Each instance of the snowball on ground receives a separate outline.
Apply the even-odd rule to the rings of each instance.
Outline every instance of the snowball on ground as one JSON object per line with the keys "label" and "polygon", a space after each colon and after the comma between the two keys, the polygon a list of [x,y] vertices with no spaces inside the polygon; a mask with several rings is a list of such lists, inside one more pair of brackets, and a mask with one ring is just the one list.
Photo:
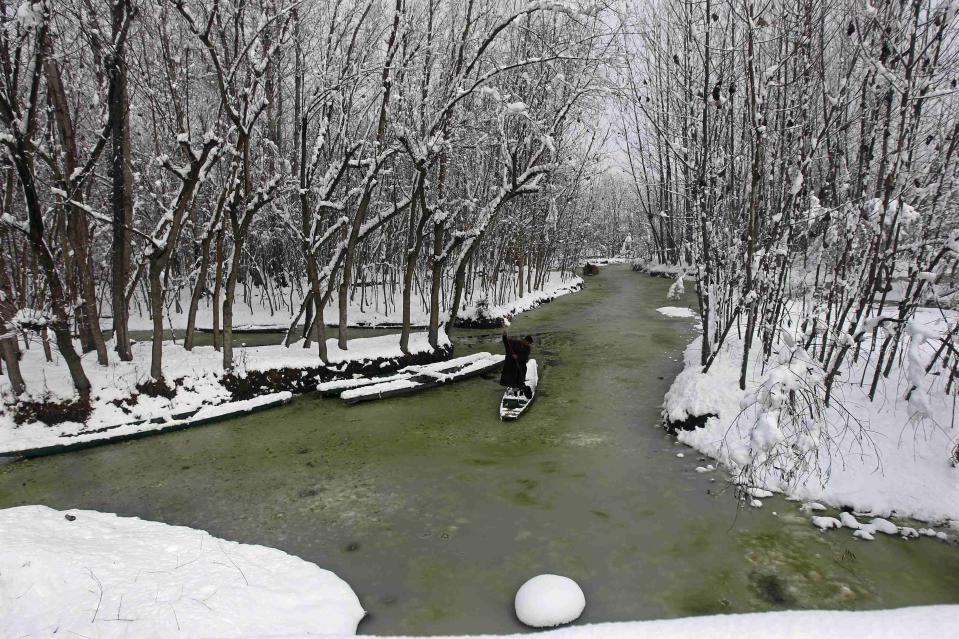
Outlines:
{"label": "snowball on ground", "polygon": [[276,549],[221,540],[200,530],[85,510],[58,511],[42,506],[23,506],[0,511],[0,626],[5,636],[61,636],[162,638],[175,637],[246,637],[319,634],[352,635],[365,613],[349,585],[329,571]]}
{"label": "snowball on ground", "polygon": [[581,615],[585,607],[585,595],[576,582],[564,576],[544,574],[532,578],[522,585],[515,596],[515,612],[520,621],[532,627],[550,627],[572,622]]}
{"label": "snowball on ground", "polygon": [[662,307],[655,310],[661,314],[668,317],[681,318],[691,318],[697,316],[691,309],[684,307]]}

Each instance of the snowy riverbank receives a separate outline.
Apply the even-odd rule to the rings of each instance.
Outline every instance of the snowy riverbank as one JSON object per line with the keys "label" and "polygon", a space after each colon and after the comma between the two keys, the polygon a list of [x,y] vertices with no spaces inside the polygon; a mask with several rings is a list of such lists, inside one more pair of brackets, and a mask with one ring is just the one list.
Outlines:
{"label": "snowy riverbank", "polygon": [[[7,377],[0,375],[0,394],[5,399],[0,409],[0,454],[105,439],[184,426],[184,420],[209,421],[211,411],[226,416],[252,410],[251,402],[275,403],[281,393],[314,390],[317,383],[358,373],[385,374],[411,364],[423,364],[449,357],[452,345],[442,329],[438,352],[430,348],[425,331],[411,334],[409,354],[401,352],[398,333],[350,340],[347,351],[339,349],[334,339],[327,340],[329,366],[321,366],[315,345],[304,349],[301,342],[286,346],[235,347],[236,369],[228,375],[223,369],[221,353],[206,345],[187,351],[179,343],[165,342],[163,348],[163,372],[173,387],[163,393],[150,388],[150,341],[134,343],[132,362],[123,362],[112,357],[109,367],[97,366],[94,352],[83,356],[84,368],[92,384],[90,406],[70,406],[76,396],[67,369],[56,349],[49,363],[38,346],[22,352],[21,367],[28,391],[14,401]],[[546,287],[499,306],[473,305],[465,312],[465,326],[500,326],[505,319],[581,289],[583,280],[575,277],[548,282]],[[362,314],[363,322],[376,323],[390,318]],[[254,315],[247,319],[263,322],[265,318]]]}
{"label": "snowy riverbank", "polygon": [[[353,636],[365,612],[350,586],[334,574],[279,550],[218,539],[203,531],[86,510],[57,511],[43,506],[24,506],[0,511],[0,625],[11,637],[64,635],[106,639],[115,637],[164,638],[175,636],[212,639],[268,637]],[[938,639],[953,635],[959,606],[942,605],[875,611],[786,611],[630,622],[575,625],[539,634],[550,639],[663,639],[699,637],[718,639],[860,636],[875,639],[908,637]],[[519,635],[475,635],[474,639],[501,639],[529,636]],[[503,615],[510,614],[511,593],[503,593]]]}
{"label": "snowy riverbank", "polygon": [[[905,635],[913,639],[943,639],[954,635],[959,605],[940,605],[873,611],[784,611],[744,614],[717,615],[661,620],[576,625],[538,633],[534,636],[546,639],[833,639],[837,637],[861,637],[871,639],[899,639]],[[530,634],[507,635],[472,635],[469,639],[526,639]],[[432,636],[428,639],[466,639],[446,636]],[[416,639],[411,637],[393,637],[390,639]]]}
{"label": "snowy riverbank", "polygon": [[[239,348],[236,354],[237,369],[227,376],[222,366],[222,354],[211,347],[196,347],[190,352],[171,342],[164,342],[164,371],[166,378],[175,384],[174,393],[150,395],[142,390],[150,378],[150,342],[134,343],[132,361],[124,362],[113,359],[108,367],[97,366],[94,352],[84,356],[85,369],[93,386],[88,415],[84,421],[69,419],[53,425],[29,419],[18,425],[14,406],[6,402],[0,409],[0,453],[112,437],[122,434],[159,430],[196,411],[230,410],[237,414],[250,410],[249,401],[266,401],[284,391],[313,390],[318,382],[354,372],[386,372],[414,363],[424,363],[449,356],[450,341],[441,331],[439,352],[433,352],[425,332],[411,334],[409,356],[400,351],[397,334],[350,340],[348,350],[340,350],[335,340],[327,340],[330,367],[322,367],[315,346],[305,350],[298,342],[288,348],[281,345]],[[40,348],[24,352],[21,366],[30,394],[20,401],[52,404],[72,400],[75,394],[68,372],[55,350],[53,362],[46,362]],[[0,377],[0,394],[10,397],[6,377]]]}
{"label": "snowy riverbank", "polygon": [[[897,363],[888,378],[880,378],[875,401],[870,401],[859,379],[872,379],[872,366],[853,365],[841,378],[855,381],[837,384],[823,425],[802,418],[792,419],[778,401],[792,393],[804,392],[816,377],[815,367],[794,344],[780,343],[764,371],[755,350],[745,392],[738,387],[742,350],[740,342],[731,334],[707,374],[701,374],[699,337],[685,350],[685,367],[665,396],[664,418],[675,427],[693,429],[677,431],[679,440],[722,462],[736,476],[746,472],[749,484],[757,489],[781,492],[798,500],[821,502],[873,515],[910,517],[931,522],[959,521],[959,471],[954,460],[958,431],[954,422],[954,396],[943,391],[945,380],[939,378],[927,388],[914,390],[909,401],[904,398],[909,388],[907,365],[923,365],[933,353],[931,345],[913,336],[913,346],[904,348],[906,364]],[[941,329],[941,315],[928,311],[918,313],[916,335],[931,334]]]}
{"label": "snowy riverbank", "polygon": [[664,264],[659,262],[642,259],[636,259],[631,262],[631,267],[633,271],[646,273],[651,276],[662,277],[671,279],[675,279],[681,274],[687,279],[691,279],[696,271],[694,266],[683,264],[676,265],[672,264]]}
{"label": "snowy riverbank", "polygon": [[276,549],[218,539],[200,530],[85,510],[58,511],[42,506],[27,506],[0,510],[0,632],[5,637],[69,636],[106,638],[233,637],[299,636],[322,634],[353,635],[365,612],[349,585],[331,572]]}
{"label": "snowy riverbank", "polygon": [[528,311],[562,296],[579,291],[583,286],[583,279],[579,277],[572,277],[563,283],[540,290],[529,293],[511,302],[496,306],[490,306],[484,303],[474,304],[463,312],[458,315],[457,325],[465,327],[499,327],[512,316]]}

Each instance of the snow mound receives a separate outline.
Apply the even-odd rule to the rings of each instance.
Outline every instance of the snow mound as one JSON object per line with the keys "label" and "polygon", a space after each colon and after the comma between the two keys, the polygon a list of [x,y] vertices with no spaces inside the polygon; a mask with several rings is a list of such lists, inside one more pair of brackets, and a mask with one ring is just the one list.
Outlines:
{"label": "snow mound", "polygon": [[521,586],[515,597],[515,610],[520,621],[527,625],[535,627],[550,627],[572,622],[581,615],[585,607],[585,595],[576,582],[567,577],[549,574],[544,574],[532,578]]}
{"label": "snow mound", "polygon": [[351,588],[335,574],[279,550],[218,539],[205,531],[85,510],[57,511],[44,506],[23,506],[0,511],[0,623],[5,636],[62,636],[162,638],[171,637],[222,637],[325,634],[352,635],[365,613]]}
{"label": "snow mound", "polygon": [[822,530],[826,530],[832,528],[842,528],[843,524],[836,518],[825,516],[814,516],[810,519],[814,525]]}
{"label": "snow mound", "polygon": [[695,313],[691,309],[684,307],[662,307],[655,310],[666,317],[683,318],[690,318],[695,317]]}
{"label": "snow mound", "polygon": [[853,536],[861,540],[872,541],[877,533],[882,533],[888,535],[899,535],[905,538],[914,538],[923,535],[937,538],[944,541],[948,541],[948,535],[943,532],[939,532],[931,528],[923,528],[918,531],[910,527],[900,527],[885,518],[879,517],[873,518],[870,523],[863,524],[857,520],[855,516],[847,512],[841,512],[838,519],[826,516],[814,516],[810,519],[814,525],[822,530],[833,528],[847,528],[853,530]]}
{"label": "snow mound", "polygon": [[[921,420],[906,396],[910,362],[896,363],[887,376],[879,376],[874,402],[869,399],[867,387],[843,383],[834,388],[835,405],[823,412],[822,420],[788,419],[780,401],[801,384],[808,388],[818,366],[802,349],[796,335],[783,333],[766,365],[762,364],[762,346],[753,345],[745,391],[738,388],[744,345],[732,330],[707,371],[703,373],[700,338],[693,339],[684,354],[684,367],[664,397],[663,416],[667,424],[680,424],[695,418],[696,429],[677,431],[677,440],[723,463],[735,478],[748,479],[749,485],[775,492],[809,504],[805,512],[821,510],[818,506],[843,506],[873,516],[903,516],[928,522],[959,521],[959,470],[951,463],[949,453],[956,447],[952,396],[939,386],[927,393],[929,416]],[[841,370],[843,380],[874,379],[875,367],[850,359]],[[930,309],[919,309],[916,321],[930,329],[944,330],[945,322]],[[925,367],[934,351],[927,341],[914,346],[921,349],[921,363]],[[854,517],[848,516],[849,529],[858,530]]]}

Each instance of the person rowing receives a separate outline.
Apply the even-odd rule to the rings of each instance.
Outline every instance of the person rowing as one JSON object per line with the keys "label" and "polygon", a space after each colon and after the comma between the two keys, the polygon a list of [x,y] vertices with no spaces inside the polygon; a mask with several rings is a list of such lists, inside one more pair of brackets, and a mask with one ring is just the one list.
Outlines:
{"label": "person rowing", "polygon": [[532,389],[526,384],[527,374],[527,365],[529,361],[534,337],[528,335],[521,339],[509,336],[506,328],[504,327],[502,337],[505,349],[505,359],[500,381],[500,385],[522,392],[527,399],[532,398]]}

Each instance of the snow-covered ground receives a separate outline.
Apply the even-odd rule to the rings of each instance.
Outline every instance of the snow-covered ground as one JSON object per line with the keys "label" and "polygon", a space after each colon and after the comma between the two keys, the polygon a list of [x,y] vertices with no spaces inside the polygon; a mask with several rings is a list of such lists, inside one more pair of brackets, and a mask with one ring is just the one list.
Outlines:
{"label": "snow-covered ground", "polygon": [[687,278],[696,272],[696,268],[690,265],[682,264],[677,265],[660,263],[643,259],[636,259],[631,262],[632,270],[647,273],[653,276],[665,277],[674,279],[681,273]]}
{"label": "snow-covered ground", "polygon": [[[959,470],[952,460],[959,432],[954,421],[954,396],[945,394],[939,381],[913,392],[911,402],[904,398],[909,387],[907,367],[930,361],[931,343],[904,346],[905,364],[897,363],[888,379],[881,378],[874,402],[867,397],[873,366],[853,365],[835,386],[833,400],[822,425],[799,415],[794,419],[784,398],[804,394],[822,375],[790,338],[783,342],[765,368],[758,362],[758,348],[753,351],[745,392],[738,388],[742,348],[733,331],[707,374],[701,374],[699,337],[685,350],[685,367],[665,396],[664,415],[669,423],[710,415],[703,427],[677,433],[679,440],[717,459],[742,480],[744,468],[752,487],[781,492],[799,500],[824,502],[837,507],[849,507],[859,514],[907,516],[929,522],[959,521]],[[923,311],[918,314],[915,323],[928,333],[942,328],[939,312]],[[867,388],[856,383],[866,374]]]}
{"label": "snow-covered ground", "polygon": [[527,294],[522,297],[511,302],[496,306],[490,306],[484,303],[473,304],[464,311],[458,314],[459,318],[467,322],[492,323],[497,323],[516,315],[529,310],[560,297],[581,290],[583,283],[583,279],[579,277],[572,277],[561,283]]}
{"label": "snow-covered ground", "polygon": [[159,417],[145,420],[123,421],[103,426],[96,426],[74,422],[64,422],[54,425],[48,425],[41,422],[30,422],[14,427],[0,426],[0,455],[8,454],[14,457],[29,453],[36,455],[42,453],[38,449],[72,447],[94,441],[122,438],[147,433],[154,434],[165,431],[180,429],[228,417],[234,417],[253,411],[277,406],[288,402],[293,398],[290,391],[280,391],[243,400],[227,401],[217,404],[206,404],[199,408],[185,411],[177,407],[175,413],[168,412]]}
{"label": "snow-covered ground", "polygon": [[[173,399],[137,393],[136,386],[150,379],[150,342],[134,343],[132,362],[123,362],[113,357],[108,367],[97,366],[95,353],[88,353],[82,358],[92,385],[93,412],[85,423],[65,422],[53,427],[37,422],[16,425],[8,403],[0,409],[0,453],[36,447],[121,434],[114,426],[186,413],[210,406],[223,405],[233,397],[220,381],[223,375],[222,354],[211,347],[196,347],[190,352],[171,342],[164,342],[163,369],[167,380],[183,379]],[[56,350],[52,362],[46,362],[41,349],[33,348],[24,352],[21,366],[30,398],[60,400],[73,398],[74,392],[68,372]],[[240,348],[235,350],[236,373],[283,368],[300,369],[321,365],[315,345],[305,350],[300,343],[294,343],[288,348],[281,345]],[[340,350],[332,338],[327,343],[329,360],[333,366],[356,361],[397,358],[402,356],[397,335],[385,335],[349,340],[348,350]],[[432,352],[425,331],[411,334],[410,351],[413,355]],[[123,433],[157,429],[158,425],[148,422],[123,427]],[[6,399],[11,395],[6,375],[0,378],[0,391]],[[441,346],[449,345],[448,337],[441,332]],[[244,405],[237,405],[237,413],[250,409]],[[110,432],[90,433],[110,427]],[[135,396],[136,402],[125,401]]]}
{"label": "snow-covered ground", "polygon": [[333,573],[276,549],[218,539],[203,531],[86,510],[57,511],[43,506],[26,506],[0,510],[0,636],[9,637],[157,638],[314,636],[320,634],[352,636],[365,613],[351,587]]}
{"label": "snow-covered ground", "polygon": [[[251,290],[248,303],[244,303],[239,292],[234,308],[234,326],[238,328],[288,328],[299,307],[301,299],[296,291],[288,287],[275,293],[272,299],[268,299],[261,288]],[[395,291],[393,299],[388,301],[381,287],[369,286],[364,293],[356,290],[350,302],[348,317],[351,326],[399,325],[402,319],[399,291]],[[508,289],[504,300],[487,300],[478,296],[465,302],[458,315],[470,318],[476,314],[478,306],[496,308],[525,307],[536,297],[557,297],[562,289],[568,289],[578,278],[565,276],[556,270],[548,274],[541,290],[531,292],[519,299]],[[186,328],[189,305],[189,291],[180,291],[180,300],[169,299],[164,310],[164,323],[166,327],[181,331]],[[414,326],[426,326],[429,320],[428,301],[424,302],[421,290],[414,287],[411,304],[411,321]],[[137,299],[131,309],[130,330],[152,330],[152,323],[146,304]],[[197,313],[196,326],[200,328],[212,327],[212,300],[207,297],[202,300]],[[335,325],[338,321],[338,305],[336,299],[331,299],[324,312],[325,323]],[[103,323],[105,330],[111,327],[107,318]]]}
{"label": "snow-covered ground", "polygon": [[[869,639],[900,639],[905,636],[915,639],[942,639],[955,636],[956,620],[959,616],[959,605],[940,605],[873,611],[785,611],[758,613],[705,616],[663,620],[575,625],[537,633],[535,637],[546,639],[832,639],[850,637]],[[529,633],[509,635],[474,635],[470,639],[529,639]],[[452,637],[432,636],[428,639],[456,639]],[[394,637],[393,639],[410,639],[414,638]]]}
{"label": "snow-covered ground", "polygon": [[[83,356],[84,369],[91,381],[92,412],[84,423],[68,421],[52,427],[37,421],[16,426],[11,406],[14,401],[7,376],[0,376],[0,396],[4,397],[0,411],[0,453],[151,430],[157,430],[176,425],[175,416],[188,414],[201,409],[242,412],[251,408],[242,402],[231,404],[232,394],[221,382],[224,373],[221,353],[208,346],[187,351],[174,342],[165,342],[163,348],[163,369],[166,380],[179,380],[174,398],[138,393],[137,386],[150,381],[150,341],[134,343],[132,362],[122,362],[113,357],[108,367],[97,366],[94,352]],[[40,346],[23,351],[21,367],[28,391],[21,401],[63,401],[75,396],[69,373],[55,348],[52,361],[47,363]],[[315,344],[306,350],[299,341],[288,348],[281,345],[252,347],[235,346],[235,372],[241,377],[248,372],[278,369],[305,369],[321,365]],[[577,277],[562,279],[556,272],[544,288],[499,306],[471,305],[463,317],[473,321],[499,321],[581,288],[583,279]],[[399,359],[402,355],[397,334],[349,340],[348,350],[340,350],[335,340],[327,340],[328,356],[332,366],[353,362]],[[249,307],[237,304],[237,324],[273,325],[278,316],[269,314],[264,306],[255,303],[252,314]],[[353,317],[366,325],[398,320],[392,315],[381,315],[369,308],[364,311],[357,309]],[[425,332],[412,333],[409,349],[412,356],[432,352]],[[179,328],[186,324],[185,314],[168,314],[168,325]],[[450,345],[444,332],[439,340],[442,347]],[[288,312],[282,322],[290,321]],[[162,425],[150,420],[164,420]],[[197,323],[203,326],[202,314]]]}
{"label": "snow-covered ground", "polygon": [[623,257],[594,257],[592,258],[586,258],[583,262],[600,266],[632,263],[635,258]]}
{"label": "snow-covered ground", "polygon": [[[351,587],[333,573],[278,550],[219,539],[199,530],[84,510],[57,511],[43,506],[23,506],[0,511],[0,635],[12,637],[162,638],[259,639],[270,637],[353,636],[365,612]],[[843,637],[938,639],[954,636],[959,606],[941,605],[877,611],[791,611],[697,617],[665,620],[575,625],[538,634],[549,639],[665,639],[703,637],[714,639],[800,639]],[[520,639],[528,634],[474,636],[474,639]],[[509,593],[504,593],[503,615],[509,615]]]}
{"label": "snow-covered ground", "polygon": [[696,313],[687,307],[660,307],[655,310],[666,317],[681,318],[691,318],[696,317]]}

